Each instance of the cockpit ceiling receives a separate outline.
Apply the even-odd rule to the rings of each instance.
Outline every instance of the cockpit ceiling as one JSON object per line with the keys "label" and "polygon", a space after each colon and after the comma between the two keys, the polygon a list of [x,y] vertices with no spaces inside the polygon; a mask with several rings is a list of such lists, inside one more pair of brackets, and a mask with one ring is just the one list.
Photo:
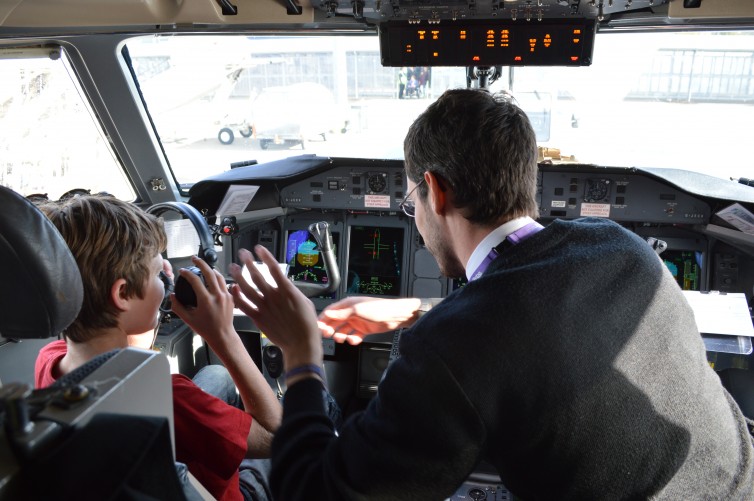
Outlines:
{"label": "cockpit ceiling", "polygon": [[[106,2],[99,0],[0,0],[0,25],[5,28],[85,27],[123,27],[144,28],[175,25],[175,28],[207,25],[221,27],[231,25],[286,24],[311,24],[314,20],[315,8],[307,1],[302,3],[283,0],[110,0]],[[293,6],[297,7],[298,14],[288,12]]]}
{"label": "cockpit ceiling", "polygon": [[352,27],[357,25],[374,27],[384,22],[397,21],[427,25],[461,19],[472,20],[531,21],[577,18],[598,20],[600,28],[625,27],[665,27],[674,25],[735,24],[754,24],[754,3],[747,0],[112,0],[105,2],[98,0],[0,0],[0,34],[18,34],[18,30],[41,30],[53,27],[75,29],[113,28],[172,31],[225,30],[276,28],[335,29],[339,26]]}

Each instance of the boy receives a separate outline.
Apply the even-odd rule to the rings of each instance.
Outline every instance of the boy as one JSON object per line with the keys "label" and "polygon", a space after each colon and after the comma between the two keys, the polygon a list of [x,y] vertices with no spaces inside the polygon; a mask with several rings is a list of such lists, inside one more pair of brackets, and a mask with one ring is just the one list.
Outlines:
{"label": "boy", "polygon": [[[158,319],[158,310],[164,296],[164,286],[159,274],[167,267],[160,254],[166,249],[167,240],[161,221],[132,204],[109,196],[79,196],[60,202],[39,206],[62,234],[77,261],[84,285],[84,302],[77,318],[64,333],[66,341],[55,341],[41,350],[35,367],[36,387],[44,387],[101,353],[129,346],[129,337],[155,329]],[[243,458],[268,457],[272,435],[281,421],[281,408],[274,394],[245,349],[233,326],[233,299],[227,290],[224,278],[200,259],[193,260],[207,279],[207,287],[200,286],[200,279],[191,273],[180,271],[197,292],[197,307],[188,311],[173,297],[173,311],[206,340],[223,362],[238,388],[245,412],[204,392],[184,375],[172,375],[176,447],[176,456],[215,498],[225,500],[242,499],[238,468]]]}

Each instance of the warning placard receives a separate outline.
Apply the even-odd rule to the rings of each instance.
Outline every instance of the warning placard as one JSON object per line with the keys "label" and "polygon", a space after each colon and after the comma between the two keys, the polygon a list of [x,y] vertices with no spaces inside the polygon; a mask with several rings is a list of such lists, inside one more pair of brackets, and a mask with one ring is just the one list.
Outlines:
{"label": "warning placard", "polygon": [[610,216],[610,204],[605,204],[583,203],[581,205],[580,216],[585,217],[602,217],[606,218]]}
{"label": "warning placard", "polygon": [[384,195],[365,195],[364,199],[366,208],[381,208],[390,209],[390,196]]}

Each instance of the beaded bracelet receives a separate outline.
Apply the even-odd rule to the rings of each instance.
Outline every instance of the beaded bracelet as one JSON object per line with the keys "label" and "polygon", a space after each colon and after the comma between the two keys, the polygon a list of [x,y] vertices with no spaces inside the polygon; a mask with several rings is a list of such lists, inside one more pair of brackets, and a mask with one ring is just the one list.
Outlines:
{"label": "beaded bracelet", "polygon": [[322,368],[318,365],[314,364],[306,364],[291,369],[285,373],[284,378],[288,379],[297,375],[301,374],[310,373],[314,374],[320,378],[324,383],[325,377],[324,372]]}

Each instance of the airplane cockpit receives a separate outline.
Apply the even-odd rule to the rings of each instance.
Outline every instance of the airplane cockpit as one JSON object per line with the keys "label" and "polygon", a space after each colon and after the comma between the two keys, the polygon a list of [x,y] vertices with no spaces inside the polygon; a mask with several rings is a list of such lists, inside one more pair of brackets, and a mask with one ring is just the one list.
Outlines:
{"label": "airplane cockpit", "polygon": [[[413,221],[400,207],[409,191],[403,159],[403,139],[412,121],[448,88],[474,88],[507,95],[527,114],[538,139],[537,199],[540,224],[586,217],[610,219],[645,240],[672,274],[692,308],[711,364],[745,415],[754,420],[754,378],[752,308],[754,304],[754,161],[750,151],[754,97],[754,7],[740,0],[389,0],[165,0],[98,2],[94,0],[0,2],[0,182],[6,191],[31,200],[56,200],[81,194],[106,193],[163,217],[168,240],[166,256],[175,269],[192,266],[191,257],[198,254],[228,279],[239,250],[263,246],[275,256],[285,274],[313,303],[318,312],[349,296],[441,298],[466,285],[466,278],[444,276]],[[11,487],[24,461],[15,435],[28,433],[28,423],[53,422],[82,429],[90,420],[53,407],[31,414],[18,400],[33,399],[34,361],[41,347],[64,334],[65,324],[42,329],[33,323],[41,312],[16,309],[22,318],[0,323],[0,390],[4,430],[0,442],[0,500],[17,494]],[[142,392],[155,371],[193,376],[203,367],[223,362],[184,321],[164,312],[149,355],[130,351],[101,371],[124,371],[122,384],[108,390],[99,383],[102,410],[121,413],[134,411],[132,392]],[[323,338],[324,366],[328,388],[346,418],[368,407],[396,351],[401,329],[370,336],[357,346]],[[286,392],[279,350],[249,318],[237,309],[233,323],[247,351],[279,398]],[[484,463],[447,499],[510,500],[517,499]],[[13,238],[30,241],[23,249],[62,269],[72,268],[59,243],[34,242],[35,226],[13,232]],[[9,302],[32,279],[10,262],[0,297]],[[137,414],[169,417],[172,411],[153,398]],[[166,376],[147,394],[169,393]],[[39,335],[18,332],[25,316]],[[4,226],[0,240],[8,242],[11,226]],[[71,299],[70,287],[55,297]],[[24,455],[38,445],[25,441]]]}

